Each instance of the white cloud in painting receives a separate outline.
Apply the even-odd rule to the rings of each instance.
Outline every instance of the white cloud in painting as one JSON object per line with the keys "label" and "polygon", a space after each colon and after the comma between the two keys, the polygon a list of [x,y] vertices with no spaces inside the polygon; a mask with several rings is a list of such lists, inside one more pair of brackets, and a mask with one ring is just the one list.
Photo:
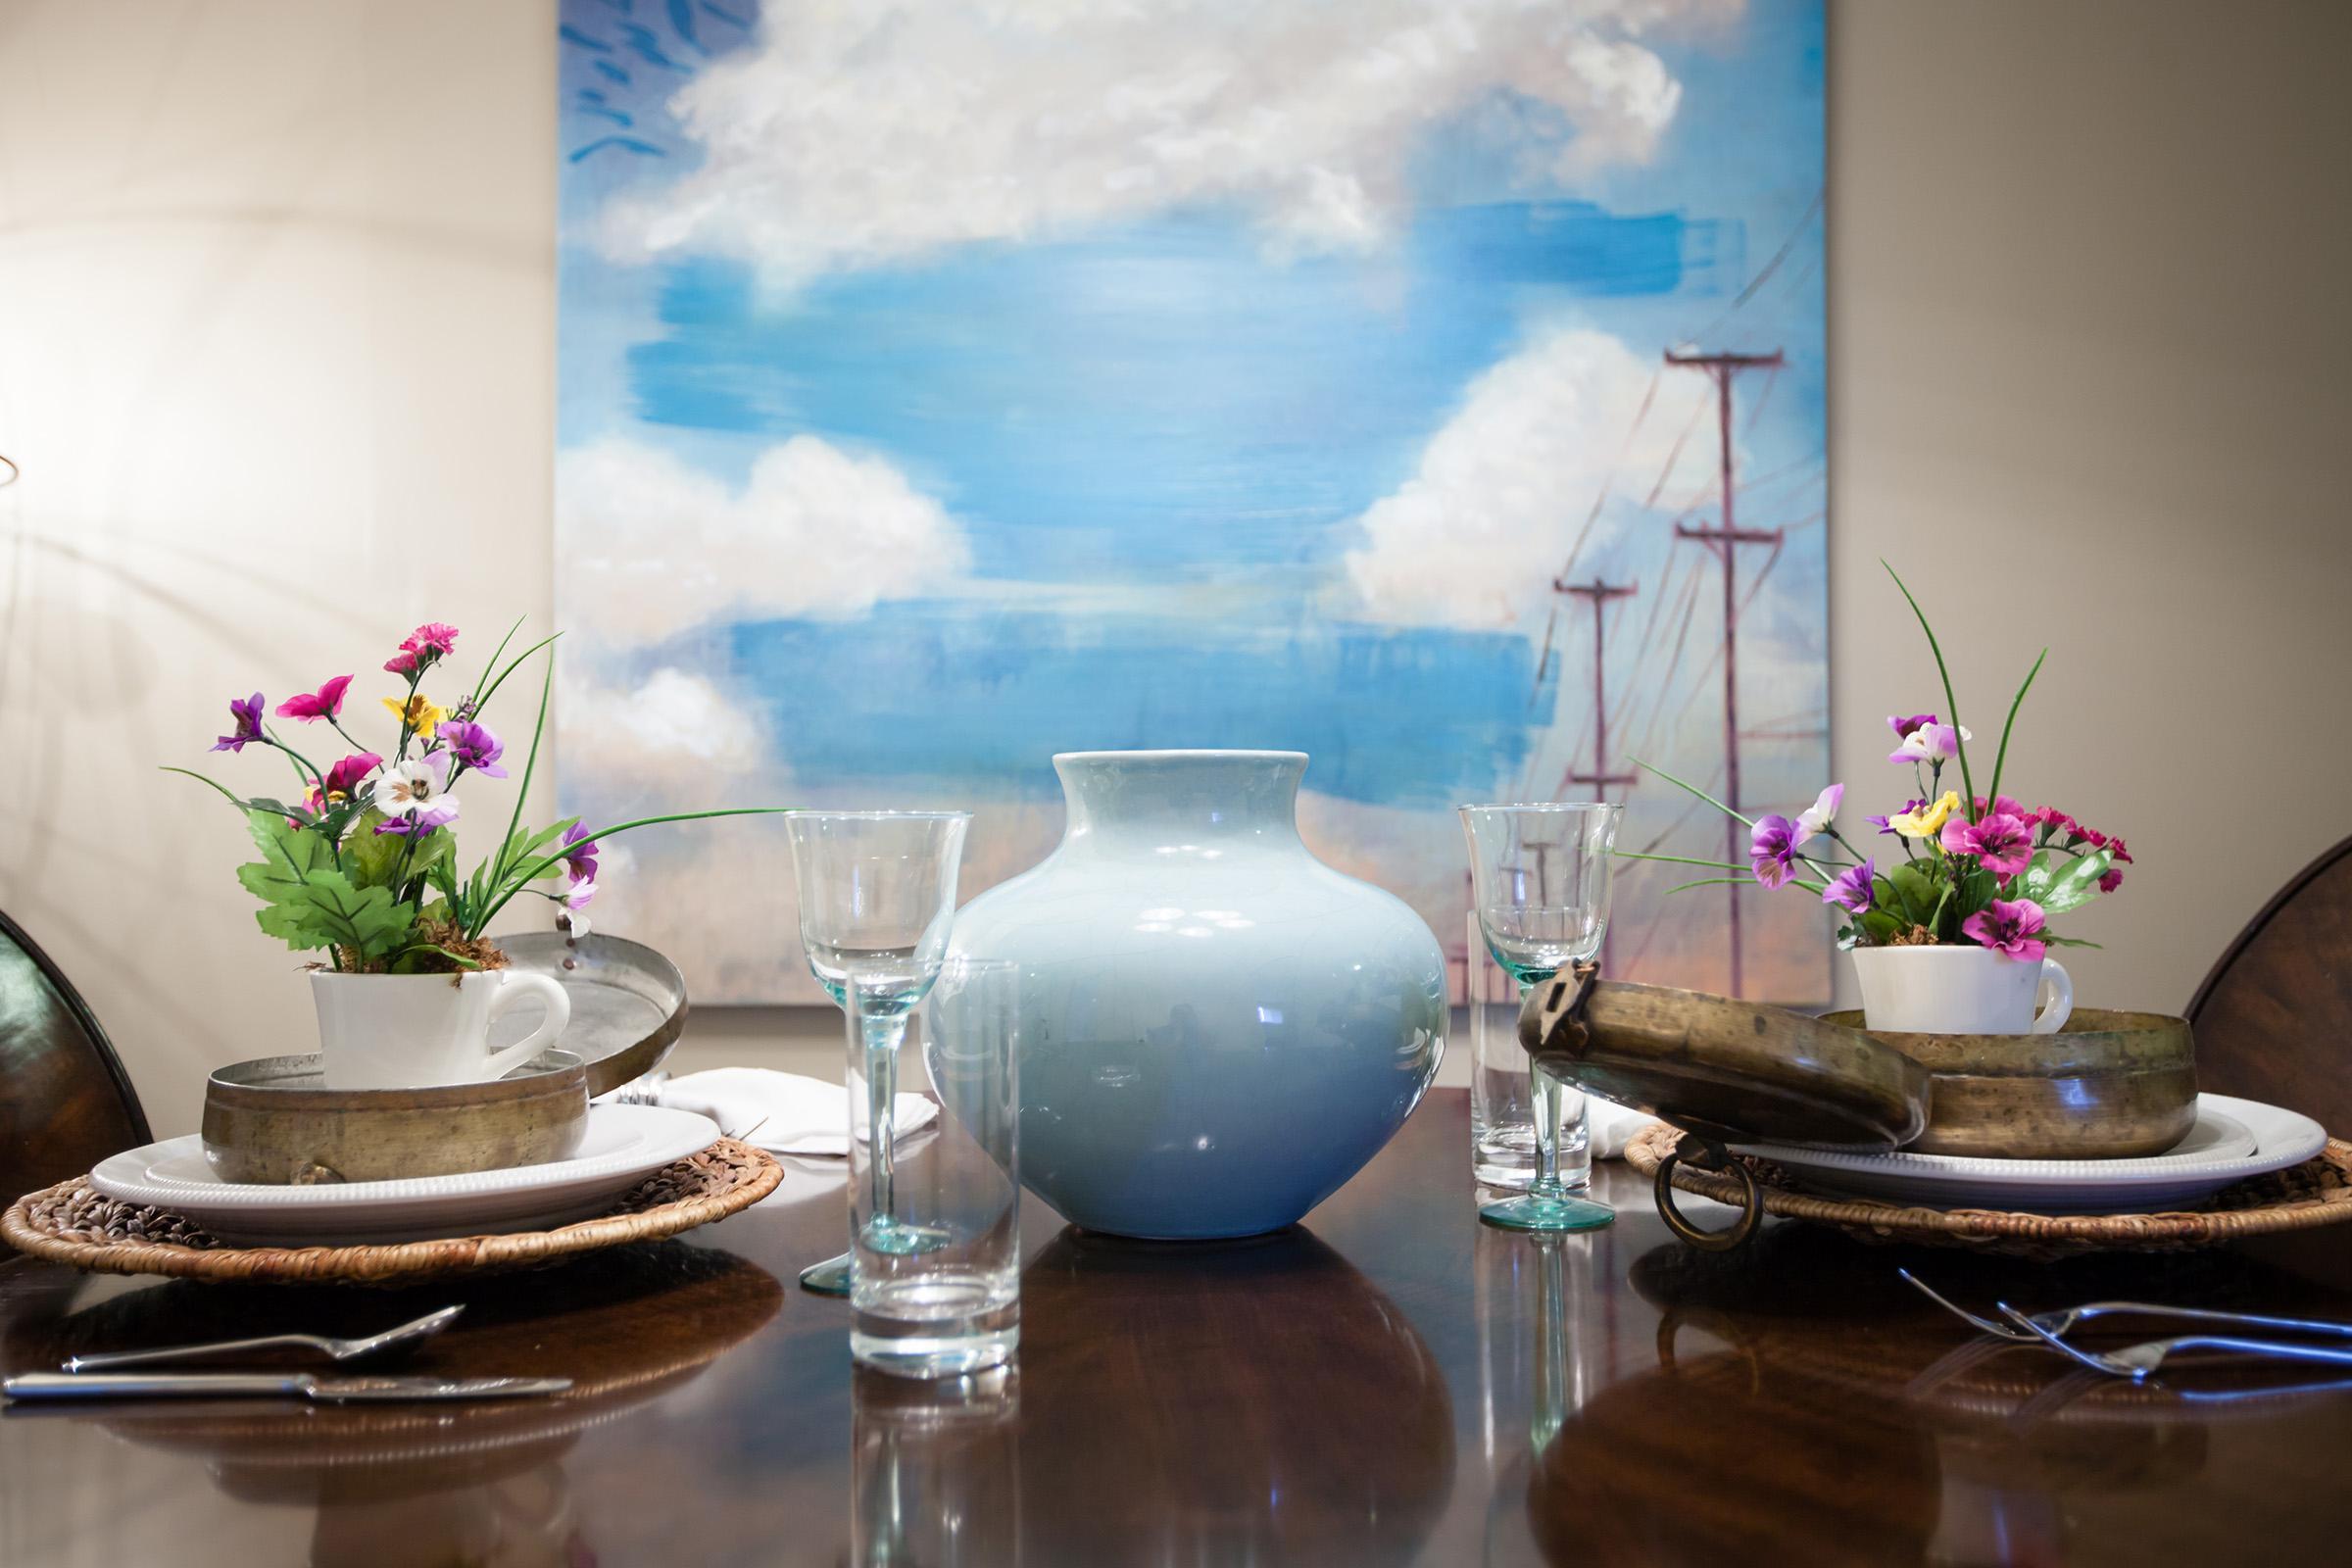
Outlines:
{"label": "white cloud in painting", "polygon": [[919,597],[954,584],[970,566],[969,543],[955,518],[883,458],[849,453],[815,436],[800,435],[761,452],[738,489],[656,448],[618,436],[563,452],[556,476],[560,534],[566,556],[564,615],[607,648],[647,647],[707,623],[774,617],[846,617],[862,613],[881,600]]}
{"label": "white cloud in painting", "polygon": [[1717,33],[1739,18],[1744,0],[1172,0],[1112,4],[1092,0],[796,0],[766,6],[757,43],[709,67],[669,102],[701,162],[668,186],[617,193],[602,213],[596,239],[616,260],[710,252],[756,264],[776,286],[972,241],[1027,241],[1195,203],[1232,203],[1252,214],[1277,250],[1361,250],[1396,230],[1408,203],[1409,164],[1421,135],[1456,114],[1515,104],[1538,140],[1537,176],[1572,182],[1602,167],[1649,160],[1676,115],[1683,89],[1651,44],[1665,36]]}
{"label": "white cloud in painting", "polygon": [[1705,382],[1690,372],[1660,380],[1648,415],[1635,423],[1660,368],[1656,356],[1638,355],[1615,336],[1578,326],[1554,326],[1473,379],[1459,409],[1426,445],[1414,475],[1357,518],[1364,542],[1343,559],[1355,613],[1380,621],[1498,629],[1524,625],[1549,603],[1553,578],[1606,485],[1639,501],[1670,460],[1681,469],[1701,467],[1715,443],[1691,438],[1677,458],[1677,440]]}
{"label": "white cloud in painting", "polygon": [[559,750],[580,773],[566,780],[568,794],[608,800],[650,793],[683,810],[737,803],[721,798],[725,788],[761,772],[769,783],[781,782],[781,768],[766,746],[760,721],[706,676],[664,665],[630,686],[613,687],[565,671],[557,702]]}

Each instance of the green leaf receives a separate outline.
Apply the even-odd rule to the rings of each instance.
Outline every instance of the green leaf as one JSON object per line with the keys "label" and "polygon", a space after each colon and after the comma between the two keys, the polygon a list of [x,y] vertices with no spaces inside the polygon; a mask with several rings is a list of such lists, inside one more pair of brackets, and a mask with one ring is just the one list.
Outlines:
{"label": "green leaf", "polygon": [[2078,857],[2056,848],[2045,848],[2037,852],[2016,881],[2017,895],[2038,904],[2047,914],[2076,907],[2096,896],[2098,879],[2112,866],[2110,854],[2102,849]]}
{"label": "green leaf", "polygon": [[2047,945],[2053,946],[2097,949],[2101,949],[2101,944],[2081,939],[2062,937],[2050,934],[2045,930],[2039,938]]}
{"label": "green leaf", "polygon": [[1874,908],[1861,915],[1859,923],[1864,934],[1875,944],[1887,944],[1904,929],[1904,925],[1893,913],[1882,908]]}
{"label": "green leaf", "polygon": [[1889,868],[1884,878],[1891,885],[1901,911],[1910,925],[1928,925],[1932,919],[1942,893],[1936,883],[1917,863],[1907,863]]}
{"label": "green leaf", "polygon": [[354,949],[365,957],[381,956],[404,946],[415,919],[411,906],[396,902],[384,887],[356,888],[340,871],[325,869],[313,872],[304,884],[304,898],[312,909],[312,926],[327,935],[332,945]]}
{"label": "green leaf", "polygon": [[282,816],[259,810],[248,812],[249,829],[266,858],[237,867],[238,882],[265,903],[256,919],[263,931],[299,950],[340,946],[355,949],[364,956],[377,956],[401,944],[413,923],[414,911],[381,887],[357,887],[333,862],[333,847],[317,831],[290,826]]}
{"label": "green leaf", "polygon": [[2060,913],[2083,905],[2098,895],[2097,883],[2110,867],[2111,858],[2107,851],[2100,850],[2075,859],[2050,878],[2045,892],[2034,899],[2046,914]]}

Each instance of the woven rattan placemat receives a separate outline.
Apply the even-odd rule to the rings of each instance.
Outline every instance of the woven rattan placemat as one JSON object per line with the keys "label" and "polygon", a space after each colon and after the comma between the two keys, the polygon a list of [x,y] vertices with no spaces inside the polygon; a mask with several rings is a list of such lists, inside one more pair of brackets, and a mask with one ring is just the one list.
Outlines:
{"label": "woven rattan placemat", "polygon": [[[2298,1230],[2352,1221],[2352,1144],[2330,1138],[2322,1153],[2297,1166],[2233,1184],[2203,1208],[2175,1212],[2074,1216],[1977,1209],[1936,1209],[1832,1198],[1808,1193],[1783,1168],[1766,1159],[1740,1155],[1757,1181],[1765,1209],[1771,1215],[1830,1225],[1867,1242],[1951,1247],[2038,1258],[2055,1258],[2098,1251],[2186,1251],[2252,1236]],[[1652,1175],[1682,1135],[1665,1123],[1652,1123],[1633,1137],[1625,1159],[1643,1175]],[[1738,1182],[1680,1164],[1672,1177],[1676,1188],[1728,1203],[1741,1200]]]}
{"label": "woven rattan placemat", "polygon": [[784,1175],[780,1162],[762,1151],[723,1137],[702,1152],[664,1167],[630,1192],[608,1214],[551,1230],[451,1238],[392,1245],[302,1248],[240,1248],[219,1243],[177,1215],[106,1198],[79,1176],[24,1196],[0,1215],[0,1237],[24,1252],[91,1272],[168,1275],[213,1281],[406,1285],[430,1277],[526,1267],[631,1242],[665,1237],[724,1218],[771,1193]]}

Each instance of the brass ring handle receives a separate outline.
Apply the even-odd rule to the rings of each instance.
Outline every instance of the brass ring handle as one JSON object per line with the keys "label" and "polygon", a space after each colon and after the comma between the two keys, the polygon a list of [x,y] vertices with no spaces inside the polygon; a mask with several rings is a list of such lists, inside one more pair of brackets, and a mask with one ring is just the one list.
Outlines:
{"label": "brass ring handle", "polygon": [[1763,1214],[1760,1191],[1744,1163],[1728,1158],[1719,1173],[1734,1177],[1741,1187],[1740,1213],[1732,1225],[1720,1231],[1703,1230],[1693,1224],[1675,1207],[1672,1174],[1683,1158],[1679,1149],[1661,1159],[1652,1181],[1657,1210],[1671,1232],[1687,1245],[1708,1251],[1728,1251],[1744,1244],[1758,1228]]}

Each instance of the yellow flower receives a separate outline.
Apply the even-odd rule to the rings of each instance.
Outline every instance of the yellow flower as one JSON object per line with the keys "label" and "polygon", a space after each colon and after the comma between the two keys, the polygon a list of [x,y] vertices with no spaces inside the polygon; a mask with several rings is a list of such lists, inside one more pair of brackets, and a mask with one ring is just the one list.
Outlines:
{"label": "yellow flower", "polygon": [[409,698],[405,704],[400,699],[382,698],[383,706],[408,729],[419,735],[429,737],[435,733],[446,715],[446,711],[419,693]]}
{"label": "yellow flower", "polygon": [[1947,790],[1942,797],[1931,804],[1889,817],[1887,825],[1899,834],[1913,838],[1934,839],[1945,823],[1960,807],[1960,799],[1956,791]]}

